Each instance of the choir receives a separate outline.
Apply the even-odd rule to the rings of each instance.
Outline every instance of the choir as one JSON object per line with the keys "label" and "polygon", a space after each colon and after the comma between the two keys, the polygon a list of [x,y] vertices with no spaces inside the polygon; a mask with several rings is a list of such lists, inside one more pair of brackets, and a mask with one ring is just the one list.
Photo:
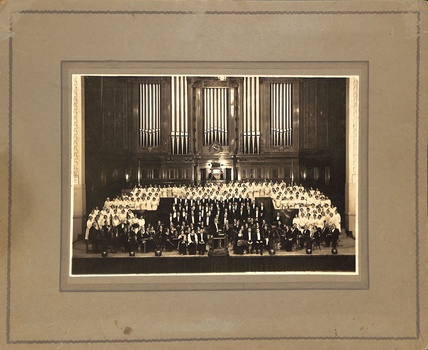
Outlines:
{"label": "choir", "polygon": [[[322,246],[336,248],[341,228],[341,220],[340,215],[329,199],[320,190],[276,181],[236,181],[228,183],[208,182],[202,185],[176,185],[136,187],[131,191],[113,199],[107,198],[102,209],[94,208],[88,217],[85,235],[87,246],[92,243],[93,251],[100,252],[123,250],[128,252],[175,251],[181,255],[203,255],[210,249],[218,248],[215,243],[222,244],[236,254],[262,254],[267,251],[272,254],[277,250],[289,251],[304,249],[321,249]],[[146,211],[157,211],[161,198],[170,198],[171,205],[168,218],[162,218],[154,225],[147,222],[140,213]],[[294,209],[298,212],[290,223],[286,221],[281,209]],[[268,212],[263,201],[255,198],[270,197],[274,208],[273,212]]]}

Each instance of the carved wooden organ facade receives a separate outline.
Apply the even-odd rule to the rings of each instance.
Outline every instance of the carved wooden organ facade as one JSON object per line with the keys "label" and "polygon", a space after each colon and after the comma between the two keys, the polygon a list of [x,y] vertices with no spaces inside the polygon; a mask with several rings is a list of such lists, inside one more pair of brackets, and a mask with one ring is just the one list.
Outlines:
{"label": "carved wooden organ facade", "polygon": [[92,76],[84,78],[85,110],[86,182],[101,196],[109,195],[120,188],[151,183],[186,183],[204,181],[212,178],[225,180],[268,179],[307,184],[315,187],[334,190],[336,181],[340,181],[344,187],[346,143],[346,79],[255,76],[137,76],[122,77]]}

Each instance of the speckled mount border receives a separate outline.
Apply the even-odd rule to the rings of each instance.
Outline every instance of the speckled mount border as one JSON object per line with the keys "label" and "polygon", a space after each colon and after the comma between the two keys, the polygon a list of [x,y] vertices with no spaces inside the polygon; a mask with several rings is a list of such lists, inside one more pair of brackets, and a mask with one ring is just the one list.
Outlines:
{"label": "speckled mount border", "polygon": [[[12,182],[12,144],[13,110],[12,84],[13,78],[13,38],[12,35],[9,39],[9,83],[8,132],[9,136],[8,143],[8,199],[7,264],[6,343],[11,344],[73,344],[118,343],[193,342],[222,341],[267,340],[331,340],[335,341],[364,340],[380,341],[384,340],[414,340],[420,338],[419,330],[414,337],[286,337],[249,337],[217,338],[180,338],[158,339],[108,340],[104,339],[94,340],[12,340],[10,336],[11,294],[11,250]],[[419,106],[420,102],[420,11],[205,11],[204,15],[225,15],[242,16],[265,15],[391,15],[416,15],[416,51],[415,55],[416,65],[416,120],[415,141],[416,145],[415,163],[416,173],[415,171],[416,205],[415,215],[416,225],[416,260],[416,329],[420,330],[420,300],[419,257],[419,209],[419,136],[420,110]],[[17,13],[23,15],[79,15],[83,14],[98,15],[124,15],[128,14],[137,15],[191,15],[196,13],[192,11],[108,11],[102,10],[98,11],[92,10],[24,10]],[[10,19],[10,32],[12,32],[12,19]]]}

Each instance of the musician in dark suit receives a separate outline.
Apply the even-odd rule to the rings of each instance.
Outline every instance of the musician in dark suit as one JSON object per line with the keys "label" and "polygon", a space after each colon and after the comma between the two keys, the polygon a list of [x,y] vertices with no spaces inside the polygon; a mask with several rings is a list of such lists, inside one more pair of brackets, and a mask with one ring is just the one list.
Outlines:
{"label": "musician in dark suit", "polygon": [[332,242],[333,237],[332,230],[334,228],[326,227],[326,229],[322,233],[324,236],[324,246],[326,247],[330,247],[330,245]]}
{"label": "musician in dark suit", "polygon": [[254,248],[256,252],[256,254],[260,253],[260,255],[263,255],[264,243],[264,238],[259,228],[256,228],[253,236],[254,238]]}
{"label": "musician in dark suit", "polygon": [[[320,237],[321,243],[325,244],[324,245],[324,246],[328,246],[330,245],[331,235],[330,230],[328,226],[326,221],[324,221],[324,225],[322,229],[321,230]],[[328,242],[326,241],[328,240]],[[327,238],[328,236],[328,239]]]}
{"label": "musician in dark suit", "polygon": [[339,238],[340,232],[336,226],[335,224],[332,225],[331,234],[332,238],[331,241],[332,247],[335,248],[337,247]]}
{"label": "musician in dark suit", "polygon": [[195,255],[196,253],[198,242],[198,238],[193,228],[188,235],[187,238],[187,243],[188,251],[189,255]]}
{"label": "musician in dark suit", "polygon": [[178,250],[180,255],[186,255],[187,251],[187,238],[184,230],[182,229],[178,237]]}
{"label": "musician in dark suit", "polygon": [[104,222],[99,232],[98,241],[97,243],[98,247],[97,247],[100,252],[107,252],[108,249],[110,244],[111,236],[110,228],[110,223],[108,219],[107,220],[107,215],[104,215]]}
{"label": "musician in dark suit", "polygon": [[234,254],[242,255],[247,249],[247,241],[244,236],[244,229],[242,226],[237,232],[235,239],[233,243],[233,250]]}
{"label": "musician in dark suit", "polygon": [[301,245],[301,241],[302,235],[301,231],[298,229],[297,224],[293,224],[293,239],[296,245],[296,250],[299,250]]}
{"label": "musician in dark suit", "polygon": [[148,248],[147,244],[149,239],[149,233],[144,229],[146,228],[142,228],[140,231],[138,242],[141,247],[141,251],[144,253],[146,253],[149,251]]}
{"label": "musician in dark suit", "polygon": [[300,249],[304,248],[311,241],[310,232],[309,228],[305,224],[300,240]]}
{"label": "musician in dark suit", "polygon": [[314,245],[315,243],[315,249],[317,249],[321,250],[321,229],[320,227],[316,227],[316,229],[313,235]]}
{"label": "musician in dark suit", "polygon": [[275,249],[275,239],[272,233],[272,228],[266,223],[265,222],[260,231],[263,237],[264,245],[264,247],[270,250],[271,249]]}
{"label": "musician in dark suit", "polygon": [[281,217],[280,212],[277,212],[273,221],[273,225],[276,225],[274,226],[279,227],[281,224]]}
{"label": "musician in dark suit", "polygon": [[118,240],[117,238],[118,245],[118,249],[119,247],[123,250],[125,250],[125,246],[127,242],[128,233],[129,229],[129,224],[127,220],[125,218],[125,221],[118,225],[117,230],[118,230],[117,235],[118,233]]}
{"label": "musician in dark suit", "polygon": [[245,231],[243,237],[245,241],[246,239],[246,250],[247,254],[251,253],[252,254],[254,250],[254,238],[253,231],[251,227],[247,227]]}
{"label": "musician in dark suit", "polygon": [[236,229],[234,225],[228,225],[228,227],[226,231],[225,230],[226,235],[228,238],[228,245],[231,245],[233,248],[233,245],[235,241],[238,230]]}
{"label": "musician in dark suit", "polygon": [[138,244],[139,230],[140,232],[139,226],[138,224],[134,224],[129,232],[128,236],[127,245],[127,249],[125,249],[129,252],[136,252],[138,248]]}
{"label": "musician in dark suit", "polygon": [[199,255],[204,255],[206,251],[207,237],[206,233],[204,231],[200,226],[197,231],[197,251]]}
{"label": "musician in dark suit", "polygon": [[218,221],[218,218],[215,218],[212,224],[211,224],[209,229],[210,235],[214,237],[218,237],[220,230],[221,232],[221,227]]}
{"label": "musician in dark suit", "polygon": [[293,231],[291,228],[287,227],[286,230],[285,237],[285,241],[284,245],[285,251],[289,252],[292,251],[292,248],[295,242],[295,239]]}
{"label": "musician in dark suit", "polygon": [[165,228],[162,233],[162,245],[166,251],[171,251],[175,249],[175,246],[172,240],[171,233],[170,235],[170,230],[167,228]]}

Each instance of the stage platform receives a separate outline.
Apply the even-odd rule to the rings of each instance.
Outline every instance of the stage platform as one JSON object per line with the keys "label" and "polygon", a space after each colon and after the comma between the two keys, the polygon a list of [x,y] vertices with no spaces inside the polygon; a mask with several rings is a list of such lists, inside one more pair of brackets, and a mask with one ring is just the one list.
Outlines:
{"label": "stage platform", "polygon": [[149,274],[172,273],[220,273],[271,272],[307,271],[326,272],[354,272],[356,268],[355,247],[355,241],[351,238],[345,237],[340,240],[337,255],[332,255],[330,247],[323,247],[319,250],[313,250],[311,254],[306,254],[306,250],[291,251],[293,252],[276,251],[274,256],[265,251],[263,255],[257,254],[234,255],[229,248],[230,256],[218,257],[211,257],[207,255],[178,255],[178,251],[168,252],[163,252],[161,257],[156,257],[153,252],[147,253],[137,252],[135,256],[131,257],[125,252],[108,253],[107,257],[102,257],[101,254],[86,253],[84,241],[78,241],[73,244],[72,274],[79,275],[108,274]]}

